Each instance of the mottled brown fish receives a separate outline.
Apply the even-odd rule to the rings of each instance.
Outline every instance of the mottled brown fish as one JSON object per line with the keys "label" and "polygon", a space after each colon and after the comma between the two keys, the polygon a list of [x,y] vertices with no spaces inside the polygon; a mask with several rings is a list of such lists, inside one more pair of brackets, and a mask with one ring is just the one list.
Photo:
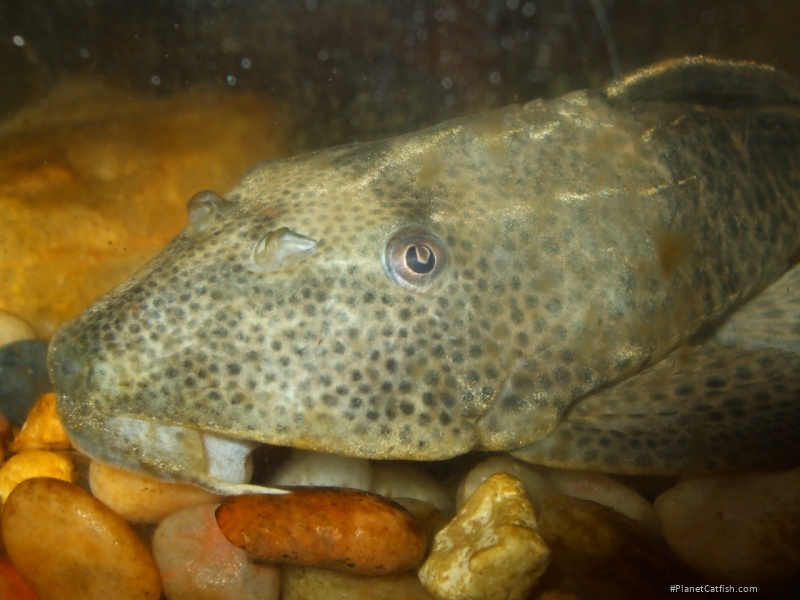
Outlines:
{"label": "mottled brown fish", "polygon": [[76,446],[96,458],[124,467],[227,492],[244,490],[243,456],[261,442],[369,458],[442,459],[477,449],[507,452],[536,463],[620,473],[667,473],[800,464],[800,313],[797,259],[800,207],[800,92],[796,81],[767,66],[692,58],[657,65],[601,90],[573,92],[553,101],[537,100],[380,142],[349,145],[258,166],[224,197],[204,191],[189,200],[189,225],[151,264],[63,327],[52,340],[49,360],[61,416]]}

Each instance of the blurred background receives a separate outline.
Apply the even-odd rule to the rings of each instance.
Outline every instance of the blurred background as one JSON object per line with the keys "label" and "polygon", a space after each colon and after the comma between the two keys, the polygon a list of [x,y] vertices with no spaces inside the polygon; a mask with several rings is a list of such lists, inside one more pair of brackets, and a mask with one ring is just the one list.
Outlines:
{"label": "blurred background", "polygon": [[410,131],[447,119],[541,96],[554,97],[576,88],[599,86],[627,72],[659,60],[693,54],[758,61],[800,75],[800,47],[795,40],[800,19],[800,3],[793,0],[207,0],[0,0],[0,277],[0,308],[25,318],[44,341],[64,322],[147,262],[185,225],[185,201],[202,188],[226,193],[250,167],[262,161],[336,144],[365,141]]}
{"label": "blurred background", "polygon": [[790,0],[527,0],[152,0],[147,2],[104,0],[0,1],[0,116],[43,94],[62,77],[78,74],[100,77],[131,89],[166,95],[198,86],[261,91],[289,110],[282,118],[291,121],[290,151],[391,135],[462,114],[536,97],[558,95],[570,89],[598,85],[619,74],[661,59],[699,53],[768,63],[796,72],[800,48],[794,40],[800,23],[800,3]]}

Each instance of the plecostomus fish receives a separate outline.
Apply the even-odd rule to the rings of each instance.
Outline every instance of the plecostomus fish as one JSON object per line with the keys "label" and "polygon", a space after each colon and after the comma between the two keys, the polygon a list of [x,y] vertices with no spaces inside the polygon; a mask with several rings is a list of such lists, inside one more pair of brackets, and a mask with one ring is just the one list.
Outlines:
{"label": "plecostomus fish", "polygon": [[348,145],[258,166],[224,197],[206,190],[188,203],[189,224],[148,266],[61,328],[51,342],[49,362],[61,416],[76,446],[91,456],[122,467],[227,492],[244,490],[243,459],[259,442],[376,459],[440,460],[476,449],[504,452],[535,463],[616,473],[653,474],[800,465],[800,269],[794,267],[800,239],[800,87],[787,75],[760,65],[691,58],[655,65],[598,91],[581,91],[447,122],[419,132],[383,141]]}

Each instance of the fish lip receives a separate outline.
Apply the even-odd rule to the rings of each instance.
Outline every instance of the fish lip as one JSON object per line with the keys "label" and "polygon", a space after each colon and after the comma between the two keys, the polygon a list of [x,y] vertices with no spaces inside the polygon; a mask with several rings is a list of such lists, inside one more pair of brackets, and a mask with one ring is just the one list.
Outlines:
{"label": "fish lip", "polygon": [[97,377],[102,378],[108,367],[100,362],[85,366],[85,348],[80,344],[73,321],[64,324],[52,338],[47,355],[48,372],[56,394],[57,413],[74,447],[91,458],[108,464],[163,480],[194,484],[223,494],[242,493],[243,485],[252,491],[279,491],[248,485],[252,472],[251,452],[262,442],[242,438],[228,433],[130,415],[114,413],[111,395],[97,393]]}
{"label": "fish lip", "polygon": [[[222,495],[237,495],[243,493],[287,493],[283,490],[249,484],[253,471],[252,453],[262,442],[240,438],[223,433],[182,425],[176,425],[130,416],[105,414],[73,415],[67,411],[62,420],[69,437],[76,449],[93,459],[122,469],[139,473],[164,481],[193,484]],[[57,396],[57,405],[70,398],[62,394]]]}

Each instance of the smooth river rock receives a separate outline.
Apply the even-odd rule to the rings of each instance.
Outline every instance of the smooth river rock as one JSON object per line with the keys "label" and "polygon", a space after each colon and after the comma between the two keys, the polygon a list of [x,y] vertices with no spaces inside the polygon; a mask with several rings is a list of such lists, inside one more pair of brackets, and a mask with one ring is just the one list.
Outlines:
{"label": "smooth river rock", "polygon": [[161,592],[160,575],[149,549],[124,521],[94,497],[71,483],[51,478],[35,478],[26,480],[16,486],[3,505],[2,520],[2,535],[10,558],[41,600],[158,600]]}

